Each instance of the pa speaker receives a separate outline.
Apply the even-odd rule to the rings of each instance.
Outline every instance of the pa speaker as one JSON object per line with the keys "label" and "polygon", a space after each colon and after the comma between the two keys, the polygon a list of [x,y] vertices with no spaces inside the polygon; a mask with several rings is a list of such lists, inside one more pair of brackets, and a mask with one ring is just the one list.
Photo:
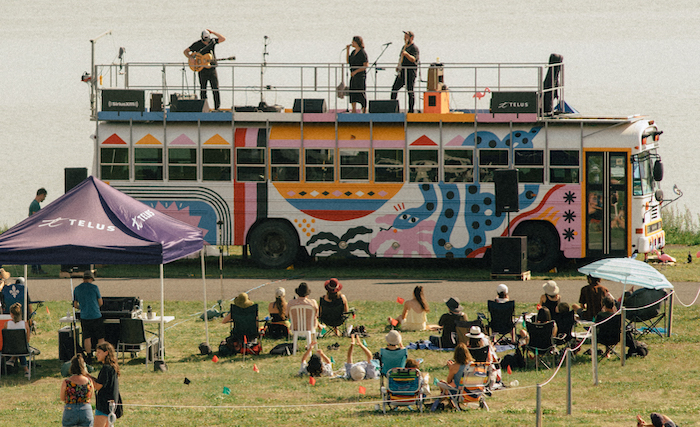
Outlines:
{"label": "pa speaker", "polygon": [[519,274],[527,271],[527,238],[523,236],[515,237],[496,237],[492,238],[491,258],[491,266],[493,274]]}
{"label": "pa speaker", "polygon": [[499,170],[494,170],[495,193],[496,213],[498,214],[504,212],[519,212],[518,185],[518,173],[517,169],[501,169]]}
{"label": "pa speaker", "polygon": [[[71,360],[74,355],[74,338],[73,332],[70,327],[64,327],[58,330],[59,338],[59,361],[67,361]],[[76,324],[75,330],[78,340],[77,344],[77,348],[78,352],[82,352],[82,343],[80,339],[80,326]]]}
{"label": "pa speaker", "polygon": [[176,112],[209,112],[209,107],[206,99],[201,100],[197,99],[178,99],[174,105],[171,102],[171,111]]}
{"label": "pa speaker", "polygon": [[369,113],[399,113],[399,104],[398,100],[369,100]]}
{"label": "pa speaker", "polygon": [[[303,113],[323,113],[327,112],[327,108],[326,104],[325,99],[303,99]],[[295,99],[293,106],[293,112],[298,113],[302,113],[302,99]]]}
{"label": "pa speaker", "polygon": [[76,186],[80,183],[87,178],[87,168],[64,168],[64,191],[66,193]]}

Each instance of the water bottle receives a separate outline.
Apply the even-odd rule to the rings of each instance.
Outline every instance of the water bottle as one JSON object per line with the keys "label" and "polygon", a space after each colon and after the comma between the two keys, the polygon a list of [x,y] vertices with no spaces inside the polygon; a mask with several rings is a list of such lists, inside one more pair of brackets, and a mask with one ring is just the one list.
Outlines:
{"label": "water bottle", "polygon": [[150,305],[147,308],[147,318],[149,319],[153,319],[153,315],[152,308]]}

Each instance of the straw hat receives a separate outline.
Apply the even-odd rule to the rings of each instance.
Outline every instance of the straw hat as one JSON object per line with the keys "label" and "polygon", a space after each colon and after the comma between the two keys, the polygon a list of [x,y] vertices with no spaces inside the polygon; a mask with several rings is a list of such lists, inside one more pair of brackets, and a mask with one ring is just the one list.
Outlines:
{"label": "straw hat", "polygon": [[253,302],[251,301],[246,293],[240,293],[234,300],[234,305],[244,309],[249,307],[253,305]]}
{"label": "straw hat", "polygon": [[328,280],[327,280],[324,285],[325,289],[330,292],[337,292],[341,291],[343,286],[342,285],[336,278],[332,278]]}
{"label": "straw hat", "polygon": [[275,290],[275,297],[277,298],[284,297],[286,294],[286,292],[284,288],[280,287]]}
{"label": "straw hat", "polygon": [[497,294],[501,294],[502,293],[507,294],[509,291],[507,285],[503,284],[499,284],[496,290]]}
{"label": "straw hat", "polygon": [[469,338],[479,339],[483,339],[485,336],[481,331],[480,327],[478,326],[473,326],[470,328],[470,332],[465,336]]}
{"label": "straw hat", "polygon": [[386,342],[391,345],[400,346],[402,342],[402,337],[400,333],[396,330],[391,330],[385,337]]}
{"label": "straw hat", "polygon": [[542,287],[546,295],[553,296],[555,296],[559,294],[559,288],[556,282],[552,280],[545,282]]}

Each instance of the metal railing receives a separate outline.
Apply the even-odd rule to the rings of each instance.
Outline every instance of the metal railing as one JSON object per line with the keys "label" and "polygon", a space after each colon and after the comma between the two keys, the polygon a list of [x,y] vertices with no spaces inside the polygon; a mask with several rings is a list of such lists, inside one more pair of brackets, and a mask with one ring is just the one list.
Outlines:
{"label": "metal railing", "polygon": [[[329,109],[345,111],[350,103],[348,97],[338,98],[336,89],[341,82],[349,86],[349,70],[347,64],[331,63],[238,63],[219,61],[217,68],[221,104],[224,109],[245,106],[257,106],[262,103],[291,108],[295,99],[324,98]],[[451,110],[464,111],[488,111],[491,92],[510,91],[536,92],[538,116],[547,115],[542,101],[545,93],[556,93],[561,110],[564,104],[564,64],[522,63],[461,63],[419,65],[415,87],[416,105],[418,110],[422,110],[422,101],[431,72],[434,81],[440,77],[449,92]],[[171,94],[179,94],[199,96],[200,88],[198,76],[186,63],[155,63],[134,62],[123,64],[95,65],[92,82],[95,90],[91,91],[92,118],[96,120],[102,89],[133,89],[144,90],[146,100],[153,93],[162,93],[164,104],[168,104]],[[379,64],[367,70],[366,85],[367,100],[390,99],[392,86],[395,76],[394,70],[395,64]],[[550,67],[560,67],[558,84],[551,88],[545,88],[542,83]],[[405,109],[408,95],[403,87],[399,92],[400,105]],[[211,100],[211,87],[208,91]]]}

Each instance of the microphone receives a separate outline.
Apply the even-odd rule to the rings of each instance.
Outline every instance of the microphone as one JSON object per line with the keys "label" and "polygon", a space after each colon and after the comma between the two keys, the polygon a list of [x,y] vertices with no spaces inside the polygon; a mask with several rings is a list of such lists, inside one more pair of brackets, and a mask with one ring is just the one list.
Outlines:
{"label": "microphone", "polygon": [[388,46],[392,44],[392,42],[387,42],[389,43],[386,43],[382,46]]}

